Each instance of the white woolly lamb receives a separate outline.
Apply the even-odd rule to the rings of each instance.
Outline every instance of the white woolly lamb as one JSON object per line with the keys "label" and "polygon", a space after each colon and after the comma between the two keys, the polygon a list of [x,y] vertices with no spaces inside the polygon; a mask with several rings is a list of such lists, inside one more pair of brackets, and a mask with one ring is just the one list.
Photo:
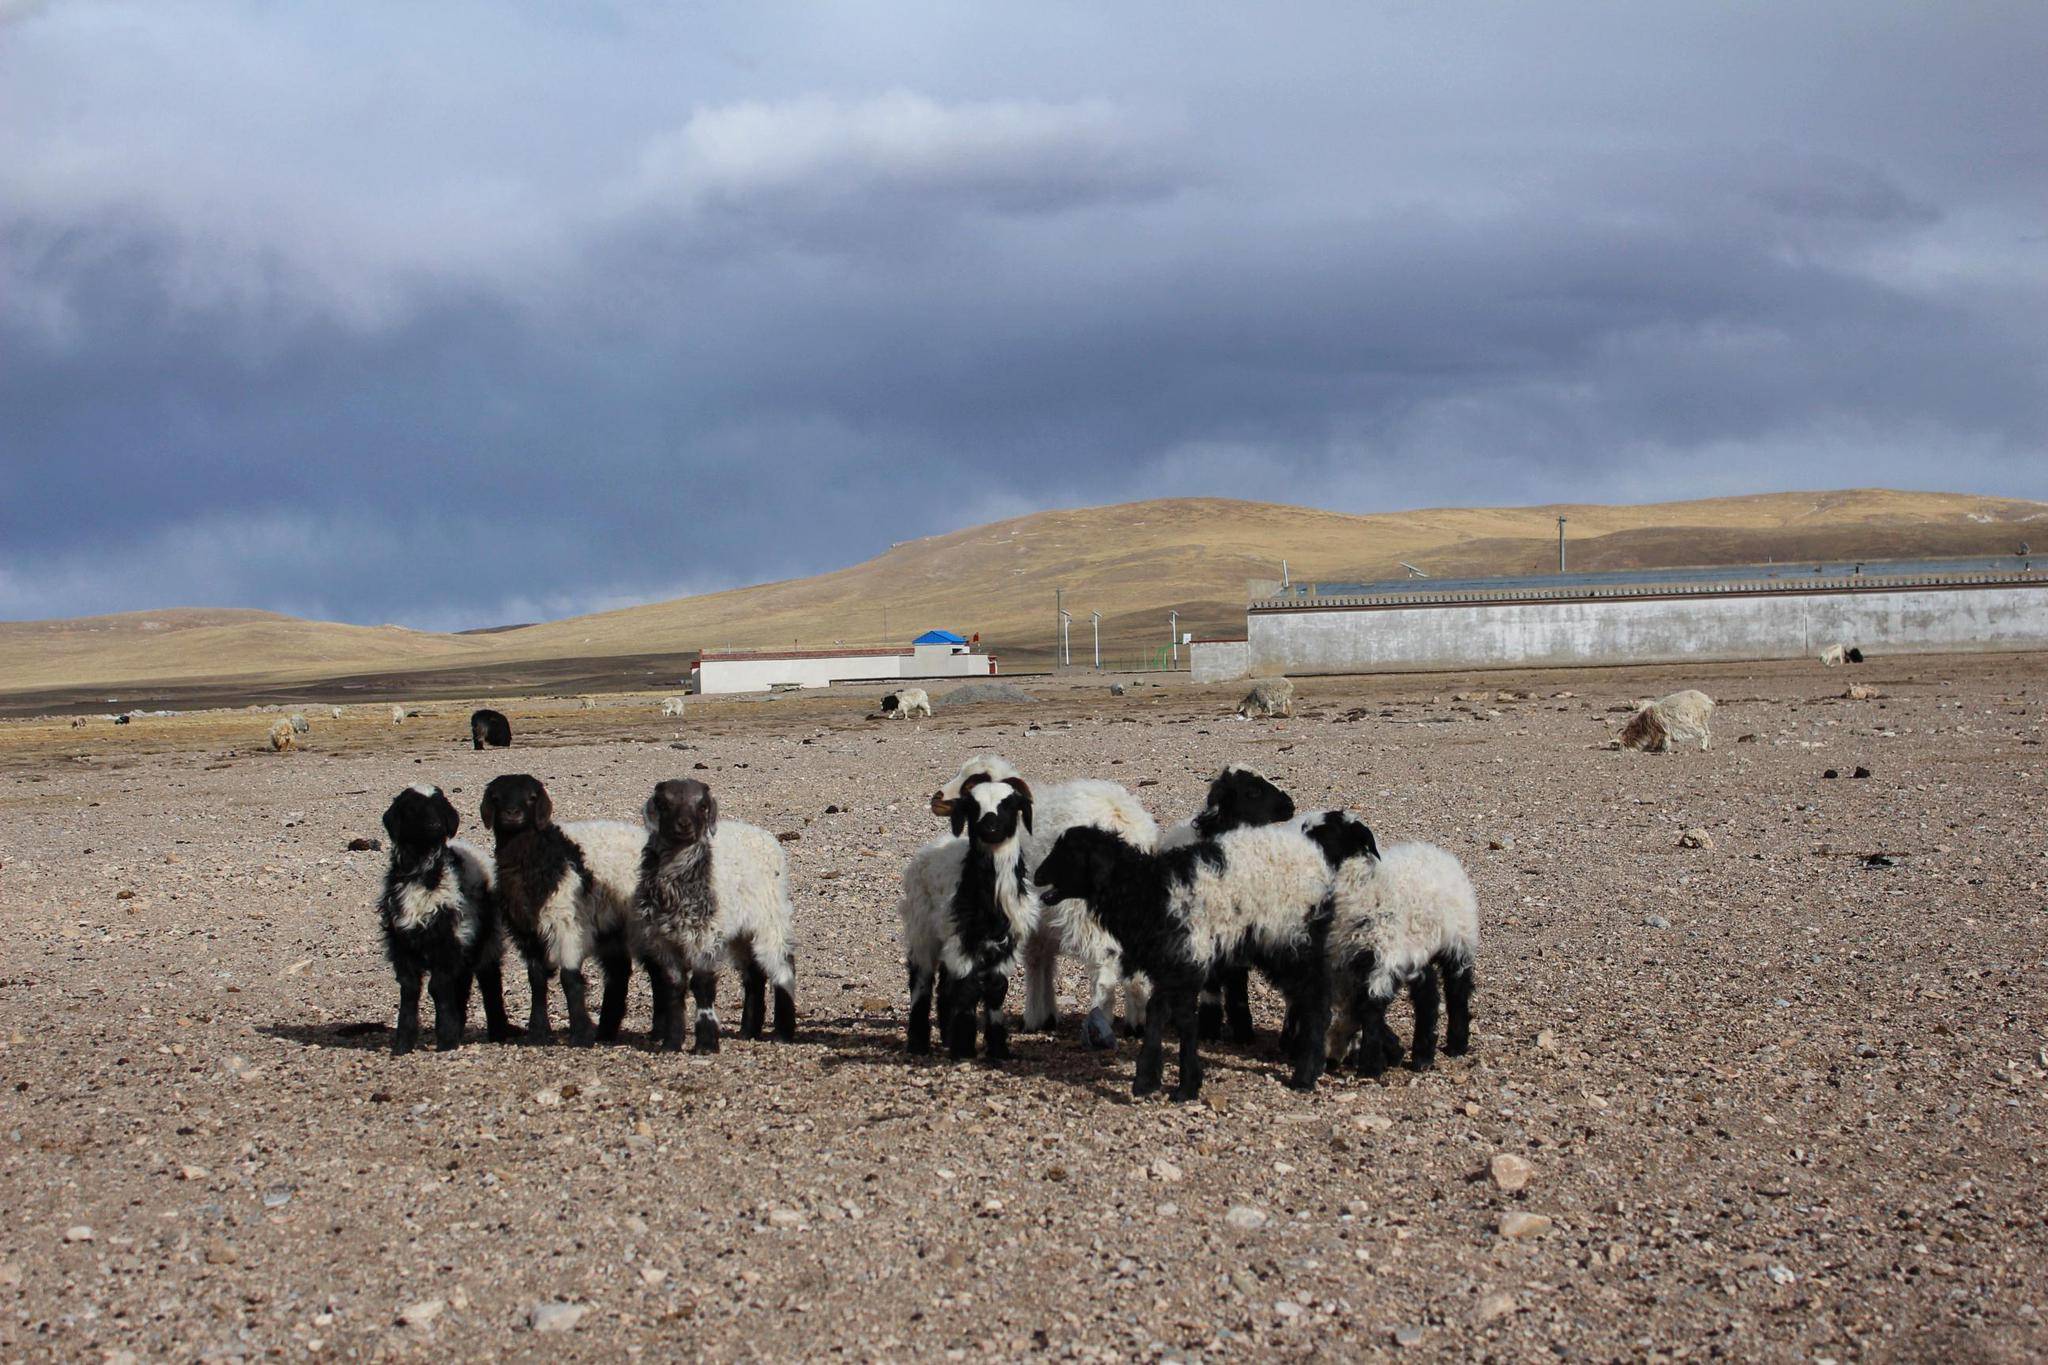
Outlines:
{"label": "white woolly lamb", "polygon": [[1330,1027],[1328,1056],[1340,1064],[1356,1038],[1358,1070],[1374,1076],[1401,1058],[1404,1048],[1385,1020],[1386,1007],[1405,984],[1414,1007],[1415,1031],[1410,1067],[1424,1071],[1434,1064],[1439,1003],[1438,976],[1449,1010],[1443,1052],[1455,1056],[1468,1052],[1473,966],[1479,940],[1478,900],[1459,859],[1442,848],[1422,842],[1397,843],[1379,851],[1369,827],[1345,813],[1332,811],[1318,815],[1306,830],[1334,867],[1333,918],[1329,941],[1336,1006]]}
{"label": "white woolly lamb", "polygon": [[[1085,902],[1047,903],[1038,929],[1025,945],[1023,1027],[1031,1032],[1055,1027],[1057,960],[1062,953],[1082,961],[1091,979],[1091,1001],[1083,1023],[1083,1041],[1092,1048],[1113,1048],[1115,995],[1119,982],[1125,987],[1125,1022],[1133,1033],[1143,1028],[1151,983],[1141,975],[1125,976],[1116,941]],[[1158,845],[1157,823],[1131,793],[1116,783],[1083,778],[1033,792],[1033,821],[1025,841],[1024,866],[1028,877],[1065,830],[1086,825],[1115,833],[1136,848],[1149,851]],[[1018,770],[1001,757],[983,756],[969,760],[932,798],[933,812],[944,816],[961,791],[983,781],[1016,779]]]}
{"label": "white woolly lamb", "polygon": [[794,952],[787,858],[779,841],[763,828],[719,816],[716,799],[705,784],[692,778],[659,782],[642,812],[647,833],[632,923],[632,944],[654,986],[654,1041],[665,1050],[680,1049],[683,1029],[683,988],[685,974],[696,1005],[694,1052],[719,1050],[716,986],[720,965],[731,962],[743,980],[741,1039],[759,1038],[766,1019],[766,990],[773,983],[775,999],[774,1037],[783,1042],[795,1038]]}
{"label": "white woolly lamb", "polygon": [[1845,661],[1845,646],[1838,642],[1827,646],[1818,656],[1820,662],[1827,667],[1841,666]]}
{"label": "white woolly lamb", "polygon": [[661,706],[661,714],[665,717],[680,717],[684,715],[685,704],[683,698],[674,696],[663,699]]}
{"label": "white woolly lamb", "polygon": [[1710,719],[1716,704],[1704,692],[1687,689],[1646,703],[1630,717],[1618,736],[1620,747],[1648,752],[1667,752],[1675,745],[1697,740],[1703,752],[1711,746]]}

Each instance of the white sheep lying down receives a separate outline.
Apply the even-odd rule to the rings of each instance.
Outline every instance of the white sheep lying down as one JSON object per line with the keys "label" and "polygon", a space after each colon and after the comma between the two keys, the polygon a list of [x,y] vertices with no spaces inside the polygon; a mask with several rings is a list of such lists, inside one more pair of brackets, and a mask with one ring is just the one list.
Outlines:
{"label": "white sheep lying down", "polygon": [[1711,746],[1710,720],[1716,704],[1708,695],[1698,690],[1689,689],[1673,693],[1645,704],[1631,716],[1618,736],[1621,747],[1649,752],[1667,752],[1676,745],[1697,740],[1703,752]]}
{"label": "white sheep lying down", "polygon": [[[1115,992],[1120,982],[1125,986],[1125,1025],[1134,1033],[1144,1025],[1150,983],[1141,974],[1125,979],[1116,942],[1082,900],[1046,904],[1039,926],[1025,943],[1023,1028],[1034,1032],[1055,1027],[1057,961],[1062,952],[1083,962],[1092,981],[1090,1006],[1083,1023],[1083,1042],[1098,1049],[1114,1047]],[[1033,824],[1024,841],[1024,865],[1027,879],[1065,829],[1086,825],[1115,833],[1141,852],[1155,849],[1159,837],[1156,822],[1128,790],[1110,781],[1081,779],[1034,790]],[[996,755],[971,758],[932,799],[933,812],[945,815],[964,787],[984,781],[1004,781],[1020,776],[1014,766]]]}

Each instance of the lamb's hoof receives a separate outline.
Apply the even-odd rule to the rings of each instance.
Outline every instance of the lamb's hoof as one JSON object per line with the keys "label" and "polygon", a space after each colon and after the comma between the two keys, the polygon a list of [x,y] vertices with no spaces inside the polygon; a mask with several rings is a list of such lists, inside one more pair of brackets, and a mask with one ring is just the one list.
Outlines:
{"label": "lamb's hoof", "polygon": [[720,1039],[715,1025],[708,1026],[701,1020],[696,1027],[692,1052],[698,1054],[715,1053],[720,1050]]}
{"label": "lamb's hoof", "polygon": [[411,1053],[415,1049],[416,1041],[409,1037],[399,1037],[394,1039],[392,1047],[392,1056],[403,1056]]}
{"label": "lamb's hoof", "polygon": [[459,1049],[461,1045],[460,1038],[441,1039],[437,1037],[436,1048],[437,1052],[451,1052]]}
{"label": "lamb's hoof", "polygon": [[1139,1080],[1134,1082],[1132,1093],[1135,1098],[1144,1098],[1159,1092],[1162,1087],[1160,1080]]}
{"label": "lamb's hoof", "polygon": [[1416,1072],[1422,1072],[1434,1069],[1434,1055],[1418,1055],[1411,1058],[1407,1064],[1409,1070]]}
{"label": "lamb's hoof", "polygon": [[516,1041],[523,1039],[525,1035],[524,1030],[510,1024],[488,1029],[486,1035],[488,1041],[495,1043],[502,1043]]}
{"label": "lamb's hoof", "polygon": [[930,1055],[932,1048],[929,1039],[922,1040],[912,1038],[907,1043],[907,1052],[912,1055]]}
{"label": "lamb's hoof", "polygon": [[1013,1054],[1007,1044],[1002,1042],[992,1042],[984,1049],[984,1059],[991,1063],[1007,1062],[1013,1059]]}
{"label": "lamb's hoof", "polygon": [[1084,1020],[1082,1032],[1084,1044],[1092,1050],[1114,1050],[1116,1043],[1114,1027],[1105,1011],[1095,1010],[1089,1013]]}
{"label": "lamb's hoof", "polygon": [[585,1049],[593,1047],[596,1040],[594,1032],[571,1030],[566,1039],[567,1047]]}
{"label": "lamb's hoof", "polygon": [[762,1029],[757,1025],[751,1028],[743,1026],[738,1033],[739,1039],[743,1041],[757,1041],[761,1038]]}
{"label": "lamb's hoof", "polygon": [[793,1043],[796,1039],[796,1031],[793,1022],[787,1025],[777,1025],[774,1030],[773,1037],[775,1041],[783,1043]]}
{"label": "lamb's hoof", "polygon": [[1314,1091],[1319,1077],[1313,1077],[1289,1076],[1284,1083],[1289,1089],[1304,1093]]}
{"label": "lamb's hoof", "polygon": [[1468,1040],[1452,1040],[1446,1042],[1442,1050],[1445,1055],[1456,1057],[1468,1056],[1472,1049]]}
{"label": "lamb's hoof", "polygon": [[1198,1031],[1201,1041],[1219,1041],[1223,1034],[1223,1012],[1220,1006],[1211,1006],[1203,1005],[1198,1010]]}
{"label": "lamb's hoof", "polygon": [[1168,1096],[1170,1103],[1190,1103],[1199,1099],[1199,1087],[1177,1086]]}

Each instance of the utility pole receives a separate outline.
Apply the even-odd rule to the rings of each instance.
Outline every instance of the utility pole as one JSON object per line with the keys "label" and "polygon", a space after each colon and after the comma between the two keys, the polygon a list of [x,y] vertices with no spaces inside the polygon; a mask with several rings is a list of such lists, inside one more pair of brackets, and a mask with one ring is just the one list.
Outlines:
{"label": "utility pole", "polygon": [[1568,519],[1560,514],[1557,518],[1558,534],[1558,571],[1562,576],[1566,571],[1565,528]]}
{"label": "utility pole", "polygon": [[1061,661],[1063,666],[1071,666],[1070,627],[1070,614],[1063,610],[1060,613],[1060,639]]}
{"label": "utility pole", "polygon": [[1172,659],[1174,666],[1178,666],[1180,634],[1177,625],[1177,611],[1170,611],[1170,631],[1172,650]]}
{"label": "utility pole", "polygon": [[1099,629],[1100,615],[1099,611],[1091,612],[1091,621],[1093,632],[1093,643],[1094,665],[1097,671],[1101,670],[1102,664]]}
{"label": "utility pole", "polygon": [[1056,588],[1056,610],[1055,659],[1056,667],[1060,660],[1060,642],[1063,622],[1066,616],[1063,604],[1063,588]]}
{"label": "utility pole", "polygon": [[1291,585],[1288,563],[1287,559],[1283,558],[1282,564],[1283,570],[1283,590],[1287,588]]}

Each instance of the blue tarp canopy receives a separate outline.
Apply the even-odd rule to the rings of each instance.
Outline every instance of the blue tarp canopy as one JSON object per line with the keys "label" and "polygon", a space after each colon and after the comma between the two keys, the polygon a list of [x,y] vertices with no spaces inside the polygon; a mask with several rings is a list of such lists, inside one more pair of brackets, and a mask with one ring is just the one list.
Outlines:
{"label": "blue tarp canopy", "polygon": [[945,630],[931,630],[913,639],[913,645],[963,645],[969,642],[961,635]]}

